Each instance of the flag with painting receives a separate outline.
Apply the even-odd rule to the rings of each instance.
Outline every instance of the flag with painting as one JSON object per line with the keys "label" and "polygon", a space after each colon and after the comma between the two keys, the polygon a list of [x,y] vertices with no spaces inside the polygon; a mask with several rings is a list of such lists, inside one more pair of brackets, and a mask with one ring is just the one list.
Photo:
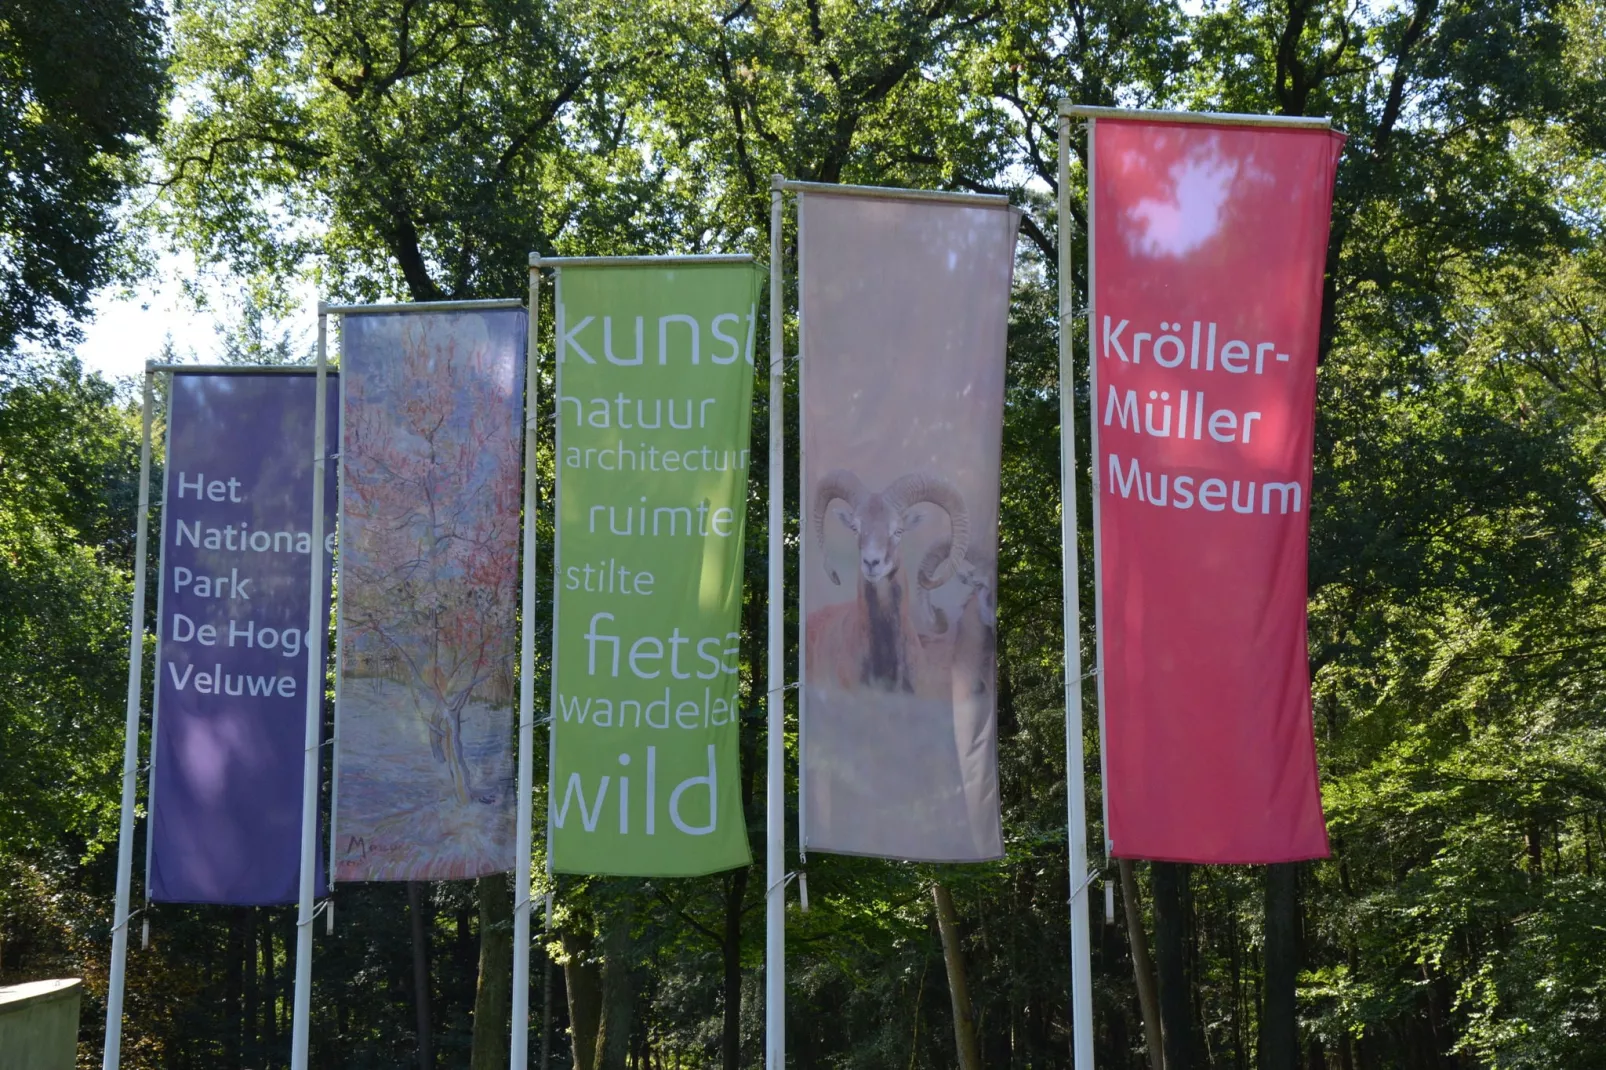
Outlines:
{"label": "flag with painting", "polygon": [[512,308],[347,315],[342,340],[343,429],[339,593],[338,785],[335,841],[337,880],[419,880],[475,877],[512,868],[514,843],[513,717],[519,558],[525,312]]}

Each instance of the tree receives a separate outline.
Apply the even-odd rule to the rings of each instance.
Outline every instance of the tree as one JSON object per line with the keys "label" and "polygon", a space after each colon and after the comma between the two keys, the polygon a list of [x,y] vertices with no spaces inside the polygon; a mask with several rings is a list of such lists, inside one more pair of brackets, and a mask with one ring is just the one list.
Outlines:
{"label": "tree", "polygon": [[485,801],[463,747],[463,718],[471,699],[506,706],[513,695],[508,657],[518,579],[517,541],[522,439],[517,432],[517,411],[497,386],[508,378],[507,358],[486,342],[444,329],[433,338],[423,320],[411,319],[402,327],[401,358],[347,388],[354,396],[352,424],[346,429],[346,515],[361,528],[363,540],[344,564],[343,615],[354,657],[349,670],[355,676],[397,677],[427,728],[434,759],[445,767],[458,802]]}
{"label": "tree", "polygon": [[[1136,1068],[1146,1042],[1138,989],[1146,923],[1155,924],[1168,1024],[1200,1065],[1436,1070],[1450,1063],[1580,1069],[1598,1062],[1603,830],[1602,543],[1601,235],[1606,206],[1598,109],[1606,21],[1596,0],[1218,3],[1210,6],[1061,0],[601,4],[390,0],[313,7],[288,0],[205,1],[178,14],[174,53],[187,107],[161,143],[162,215],[180,241],[247,274],[256,294],[299,272],[337,298],[509,296],[523,291],[525,252],[760,251],[766,242],[768,175],[1007,192],[1027,211],[1009,343],[1000,560],[999,717],[1006,860],[941,874],[957,915],[977,1051],[984,1066],[1064,1066],[1068,1038],[1059,520],[1056,325],[1056,228],[1081,243],[1082,136],[1073,135],[1071,221],[1054,219],[1056,100],[1331,115],[1351,137],[1340,172],[1326,306],[1311,568],[1311,653],[1321,762],[1335,859],[1291,872],[1225,867],[1131,873],[1129,941],[1111,926],[1094,943],[1098,1063]],[[564,881],[559,907],[566,1015],[581,1062],[750,1064],[757,1052],[762,883],[749,872],[689,882]],[[953,1063],[953,1004],[942,997],[943,947],[930,922],[930,872],[866,859],[810,857],[811,913],[789,915],[790,1043],[799,1065],[940,1067]],[[330,1065],[401,1064],[428,1033],[444,1066],[497,1056],[501,1023],[471,1052],[477,997],[504,1007],[503,889],[437,884],[418,913],[432,974],[415,984],[398,930],[400,889],[347,886],[334,939],[320,941],[314,1057]],[[194,998],[207,984],[229,992],[245,951],[231,923],[176,911],[158,917],[158,948],[134,959],[159,998],[140,1008],[144,1058],[160,1065],[219,1065],[250,990],[239,973],[240,1008]],[[9,934],[41,917],[91,919],[73,896],[104,895],[109,872],[48,866],[19,879],[1,911]],[[763,639],[763,539],[752,533],[742,653],[750,664]],[[25,643],[58,624],[102,634],[71,599],[18,614]],[[37,710],[74,698],[77,678],[42,663],[24,682]],[[281,1012],[285,927],[269,925],[263,1003]],[[743,793],[750,802],[763,729],[743,721]],[[119,561],[118,534],[94,531],[73,543]],[[0,972],[44,960],[14,943],[0,950]],[[1096,687],[1085,681],[1085,737],[1094,756]],[[40,843],[76,849],[73,830],[46,824]],[[83,661],[115,683],[120,654]],[[1095,760],[1089,763],[1089,813],[1099,812]],[[79,806],[58,789],[41,808]],[[413,988],[430,997],[417,1026]]]}
{"label": "tree", "polygon": [[319,270],[327,290],[357,301],[405,294],[415,301],[522,293],[526,253],[551,250],[558,240],[629,240],[638,233],[634,218],[657,176],[629,146],[609,81],[635,58],[631,11],[615,4],[557,4],[542,0],[368,0],[316,10],[288,0],[252,0],[244,5],[208,0],[184,7],[175,24],[175,72],[194,100],[164,140],[166,218],[175,233],[209,259],[223,260],[247,276],[283,277],[301,270]]}
{"label": "tree", "polygon": [[8,773],[0,784],[0,983],[73,972],[85,977],[91,1000],[103,989],[104,967],[96,938],[109,928],[110,898],[88,893],[109,887],[111,845],[116,833],[133,543],[132,507],[138,493],[138,414],[99,376],[85,375],[75,361],[38,362],[0,385],[0,757]]}
{"label": "tree", "polygon": [[132,552],[132,530],[126,526],[127,505],[138,492],[137,425],[117,404],[113,388],[68,362],[53,373],[34,371],[0,393],[0,594],[0,745],[11,773],[0,790],[0,855],[40,862],[74,860],[105,845],[116,824],[115,764],[107,761],[121,734],[121,671],[127,640],[126,601]]}
{"label": "tree", "polygon": [[0,181],[7,193],[0,201],[0,357],[9,356],[18,341],[50,343],[73,334],[72,320],[84,314],[92,294],[125,268],[116,217],[122,197],[135,173],[140,142],[157,136],[166,86],[160,9],[142,0],[5,0],[0,5]]}

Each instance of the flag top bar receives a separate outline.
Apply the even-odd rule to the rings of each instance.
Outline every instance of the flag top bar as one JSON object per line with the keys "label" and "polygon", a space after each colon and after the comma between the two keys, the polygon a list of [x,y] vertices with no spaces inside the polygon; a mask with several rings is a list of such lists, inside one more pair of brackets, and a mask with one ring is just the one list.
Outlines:
{"label": "flag top bar", "polygon": [[1330,117],[1281,116],[1233,113],[1198,112],[1118,108],[1076,104],[1065,98],[1059,102],[1059,115],[1076,118],[1132,120],[1234,126],[1286,127],[1312,129],[1333,129]]}
{"label": "flag top bar", "polygon": [[[298,375],[315,376],[317,371],[314,365],[245,365],[223,364],[184,364],[149,361],[146,365],[146,372],[154,373],[224,375]],[[337,375],[337,371],[331,370],[328,374]]]}
{"label": "flag top bar", "polygon": [[556,268],[581,266],[588,267],[613,266],[626,267],[753,263],[755,258],[752,254],[666,254],[642,255],[546,257],[532,252],[529,256],[529,268],[551,267]]}
{"label": "flag top bar", "polygon": [[521,298],[471,300],[335,305],[321,305],[320,313],[346,316],[368,314],[418,313],[440,311],[450,312],[495,309],[512,309],[525,307]]}
{"label": "flag top bar", "polygon": [[840,184],[790,180],[775,176],[771,183],[772,190],[802,193],[814,193],[882,199],[946,202],[964,204],[976,207],[1010,207],[1008,196],[1000,194],[983,194],[947,191],[924,190],[889,187]]}

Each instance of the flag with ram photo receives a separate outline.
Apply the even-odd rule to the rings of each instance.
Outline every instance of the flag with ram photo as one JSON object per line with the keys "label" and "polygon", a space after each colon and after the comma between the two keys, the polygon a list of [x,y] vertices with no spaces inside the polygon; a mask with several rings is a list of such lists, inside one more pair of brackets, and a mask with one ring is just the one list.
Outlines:
{"label": "flag with ram photo", "polygon": [[996,564],[1006,333],[1018,212],[998,199],[870,195],[807,191],[799,200],[803,430],[802,677],[801,839],[805,849],[926,861],[977,861],[1001,857],[995,721]]}

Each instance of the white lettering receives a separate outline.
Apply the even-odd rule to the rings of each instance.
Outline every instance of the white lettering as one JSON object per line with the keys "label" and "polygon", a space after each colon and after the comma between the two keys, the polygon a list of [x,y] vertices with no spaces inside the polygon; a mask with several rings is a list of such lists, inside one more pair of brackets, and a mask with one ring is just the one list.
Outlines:
{"label": "white lettering", "polygon": [[581,347],[575,336],[593,321],[594,317],[587,316],[571,329],[566,330],[564,322],[565,314],[564,306],[560,301],[557,308],[557,321],[556,329],[558,337],[557,358],[559,363],[565,362],[565,350],[571,348],[588,364],[596,364],[595,359]]}
{"label": "white lettering", "polygon": [[1129,321],[1124,319],[1115,327],[1112,334],[1111,323],[1112,317],[1105,315],[1103,323],[1103,358],[1108,359],[1112,347],[1123,363],[1131,362],[1121,343],[1121,335],[1128,325]]}
{"label": "white lettering", "polygon": [[562,829],[565,823],[571,801],[577,795],[583,827],[588,832],[594,832],[603,807],[610,779],[607,775],[602,776],[592,807],[587,808],[585,796],[579,773],[575,772],[570,775],[562,804],[553,815],[553,826]]}
{"label": "white lettering", "polygon": [[1137,433],[1141,433],[1137,408],[1137,394],[1135,390],[1126,390],[1125,399],[1121,399],[1115,388],[1111,386],[1108,391],[1108,399],[1103,422],[1110,427],[1113,418],[1118,419],[1120,428],[1127,429],[1129,417],[1131,422],[1131,430]]}
{"label": "white lettering", "polygon": [[[689,835],[704,835],[714,832],[717,822],[717,782],[714,744],[708,744],[707,749],[708,772],[706,776],[695,776],[682,781],[672,792],[669,799],[669,817],[678,830]],[[683,793],[699,784],[706,784],[708,791],[709,819],[707,825],[697,826],[688,824],[681,816],[680,803]]]}

